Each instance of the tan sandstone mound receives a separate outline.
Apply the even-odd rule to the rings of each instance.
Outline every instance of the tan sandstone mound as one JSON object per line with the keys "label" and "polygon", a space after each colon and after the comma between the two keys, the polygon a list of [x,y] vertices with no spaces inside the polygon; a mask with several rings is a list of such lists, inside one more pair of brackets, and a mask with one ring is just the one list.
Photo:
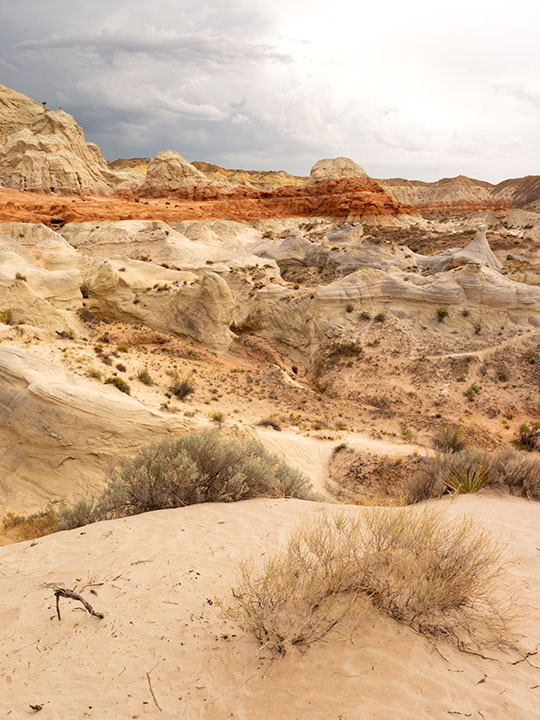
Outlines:
{"label": "tan sandstone mound", "polygon": [[317,182],[326,181],[332,179],[359,178],[358,177],[364,178],[368,176],[365,170],[352,160],[344,157],[322,159],[320,160],[311,168],[309,182]]}
{"label": "tan sandstone mound", "polygon": [[53,499],[78,498],[100,490],[110,462],[125,453],[130,454],[143,443],[157,440],[172,432],[185,432],[188,427],[187,421],[176,416],[167,416],[151,410],[111,386],[97,386],[90,381],[73,375],[60,367],[24,351],[0,346],[0,499],[5,511],[30,511]]}
{"label": "tan sandstone mound", "polygon": [[110,170],[97,145],[86,141],[82,130],[73,117],[60,108],[56,111],[41,108],[37,103],[0,85],[0,184],[10,188],[36,192],[85,193],[109,193],[113,190],[136,186],[140,181],[140,175],[131,173],[116,173]]}

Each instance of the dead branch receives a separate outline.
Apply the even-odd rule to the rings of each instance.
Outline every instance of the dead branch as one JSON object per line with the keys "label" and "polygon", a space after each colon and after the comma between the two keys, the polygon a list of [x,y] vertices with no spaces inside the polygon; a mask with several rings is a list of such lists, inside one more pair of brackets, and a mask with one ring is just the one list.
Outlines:
{"label": "dead branch", "polygon": [[104,614],[96,611],[93,608],[82,596],[74,591],[55,585],[49,585],[53,590],[56,600],[56,609],[59,622],[61,619],[59,603],[60,597],[71,599],[81,602],[83,606],[89,614],[100,619],[104,619]]}

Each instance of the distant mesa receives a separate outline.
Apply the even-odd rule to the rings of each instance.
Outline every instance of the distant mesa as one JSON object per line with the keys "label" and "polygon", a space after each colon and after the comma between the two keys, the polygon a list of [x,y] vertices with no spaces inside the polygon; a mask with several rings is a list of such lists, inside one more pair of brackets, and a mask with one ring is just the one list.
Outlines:
{"label": "distant mesa", "polygon": [[[162,152],[152,158],[121,159],[107,164],[97,145],[86,141],[83,131],[72,116],[62,110],[53,111],[22,94],[0,85],[0,187],[46,194],[102,197],[95,215],[83,214],[84,219],[148,218],[149,210],[140,207],[140,199],[169,197],[177,199],[175,215],[160,213],[159,218],[176,220],[203,217],[243,219],[247,220],[299,216],[324,216],[352,221],[413,215],[419,212],[451,209],[461,211],[515,207],[536,211],[540,210],[540,177],[534,176],[505,181],[496,185],[462,176],[447,178],[431,183],[396,178],[378,181],[370,178],[360,165],[347,157],[325,158],[315,163],[308,178],[290,175],[284,171],[229,170],[210,163],[191,163],[173,149]],[[55,219],[60,222],[79,218],[79,204],[72,205],[68,214],[58,205]],[[109,208],[105,199],[109,195],[124,200],[114,210]],[[16,208],[10,206],[9,219],[17,219]],[[9,198],[13,206],[24,206],[20,199]],[[46,213],[39,218],[47,222]]]}

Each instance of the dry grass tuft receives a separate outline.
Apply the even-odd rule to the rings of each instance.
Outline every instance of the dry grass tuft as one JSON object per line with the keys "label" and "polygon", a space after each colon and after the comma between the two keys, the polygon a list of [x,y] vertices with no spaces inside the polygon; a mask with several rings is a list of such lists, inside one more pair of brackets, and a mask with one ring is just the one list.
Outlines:
{"label": "dry grass tuft", "polygon": [[254,634],[261,645],[272,648],[283,654],[291,645],[307,645],[325,636],[338,624],[359,622],[368,604],[390,617],[428,636],[441,636],[452,640],[461,648],[510,645],[510,612],[496,598],[503,571],[500,548],[490,535],[476,527],[470,518],[452,522],[433,510],[391,509],[369,509],[360,518],[344,514],[307,521],[293,532],[284,551],[271,556],[259,571],[251,560],[242,563],[239,586],[233,589],[234,605],[228,612],[239,621],[244,629]]}
{"label": "dry grass tuft", "polygon": [[450,452],[458,452],[464,449],[466,445],[466,436],[464,430],[459,427],[449,425],[444,427],[437,432],[433,440],[434,447],[441,452],[447,453]]}

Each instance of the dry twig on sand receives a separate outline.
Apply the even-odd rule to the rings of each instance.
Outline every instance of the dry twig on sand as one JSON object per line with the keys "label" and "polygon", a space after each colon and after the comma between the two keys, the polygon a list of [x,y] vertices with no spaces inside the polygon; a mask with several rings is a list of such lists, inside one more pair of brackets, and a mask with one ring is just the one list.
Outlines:
{"label": "dry twig on sand", "polygon": [[82,604],[89,614],[100,619],[104,619],[104,614],[96,611],[93,608],[81,595],[72,590],[67,589],[57,585],[53,584],[47,586],[52,588],[56,599],[56,609],[59,622],[61,619],[59,603],[60,597],[63,597],[81,602]]}

